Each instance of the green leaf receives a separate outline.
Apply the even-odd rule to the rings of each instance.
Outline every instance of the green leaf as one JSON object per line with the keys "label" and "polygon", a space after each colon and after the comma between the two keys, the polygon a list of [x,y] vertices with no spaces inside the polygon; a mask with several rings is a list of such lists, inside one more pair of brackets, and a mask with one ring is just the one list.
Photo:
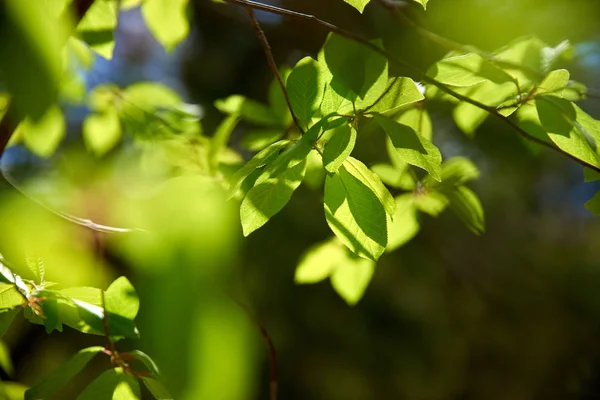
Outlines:
{"label": "green leaf", "polygon": [[590,200],[585,203],[585,208],[587,209],[595,215],[600,215],[600,192],[597,192]]}
{"label": "green leaf", "polygon": [[85,302],[89,304],[101,307],[102,305],[102,290],[97,288],[89,287],[73,287],[71,288],[62,289],[55,291],[60,295],[72,299],[74,299]]}
{"label": "green leaf", "polygon": [[[108,288],[105,293],[105,308],[107,312],[117,315],[130,320],[134,320],[139,310],[139,298],[133,286],[126,277],[123,276],[116,279]],[[110,314],[109,316],[109,324],[110,322]]]}
{"label": "green leaf", "polygon": [[95,0],[78,25],[76,32],[80,38],[88,44],[92,49],[105,58],[111,59],[115,45],[114,40],[114,31],[117,25],[117,21],[118,11],[116,2],[109,1]]}
{"label": "green leaf", "polygon": [[265,166],[269,159],[290,143],[289,140],[280,140],[264,149],[258,153],[234,174],[231,179],[228,195],[228,198],[232,198],[239,190],[242,184],[247,177],[258,168]]}
{"label": "green leaf", "polygon": [[[499,85],[492,82],[484,82],[470,88],[465,95],[476,101],[491,107],[499,107],[499,112],[507,114],[508,110],[512,111],[516,110],[516,106],[511,108],[506,107],[505,103],[514,104],[519,104],[517,87],[512,83],[506,83]],[[489,113],[482,109],[466,102],[460,102],[453,111],[453,117],[457,125],[467,136],[472,137],[477,129],[484,121],[488,117]]]}
{"label": "green leaf", "polygon": [[241,146],[248,150],[253,151],[259,151],[265,148],[275,142],[281,139],[286,132],[282,129],[262,129],[260,130],[251,130],[247,131],[241,141]]}
{"label": "green leaf", "polygon": [[48,157],[53,154],[65,135],[66,129],[66,123],[62,112],[58,106],[54,106],[49,108],[45,115],[36,122],[28,118],[20,125],[23,135],[25,143],[30,150],[41,157]]}
{"label": "green leaf", "polygon": [[551,93],[561,91],[566,87],[569,82],[570,76],[569,72],[564,69],[558,69],[550,72],[539,85],[536,91],[536,94],[540,94]]}
{"label": "green leaf", "polygon": [[272,178],[268,177],[263,179],[259,178],[253,188],[247,193],[242,202],[240,208],[240,215],[244,237],[248,235],[265,224],[270,218],[281,210],[289,201],[293,193],[303,180],[306,168],[306,161],[303,161],[286,170],[282,173]]}
{"label": "green leaf", "polygon": [[129,353],[135,356],[145,365],[149,372],[151,372],[154,377],[157,378],[160,376],[160,372],[157,365],[156,364],[152,358],[145,353],[139,350],[133,350]]}
{"label": "green leaf", "polygon": [[2,73],[2,80],[11,95],[21,117],[28,116],[31,120],[36,121],[44,116],[51,105],[55,103],[62,71],[60,55],[64,28],[59,20],[48,14],[48,10],[40,4],[39,0],[8,0],[2,2],[2,11],[0,15],[0,69]]}
{"label": "green leaf", "polygon": [[369,110],[371,112],[376,112],[388,115],[392,114],[400,110],[407,105],[413,104],[422,100],[425,98],[413,80],[409,78],[401,77],[391,78],[388,84],[388,88],[385,93]]}
{"label": "green leaf", "polygon": [[[332,33],[328,38],[319,57],[319,62],[326,65],[332,77],[329,81],[322,103],[331,102],[330,95],[335,94],[343,98],[338,101],[342,106],[344,98],[354,104],[358,110],[372,105],[386,91],[388,80],[388,66],[386,58],[363,45],[351,40]],[[331,111],[341,111],[333,105],[326,108]],[[353,108],[350,103],[350,111]]]}
{"label": "green leaf", "polygon": [[424,169],[436,180],[441,180],[441,164],[442,158],[438,148],[422,135],[415,131],[412,127],[398,123],[390,118],[379,115],[375,115],[375,119],[384,130],[401,159],[406,162]]}
{"label": "green leaf", "polygon": [[188,19],[186,15],[186,9],[188,4],[188,0],[145,0],[142,4],[141,11],[147,25],[150,30],[159,43],[169,52],[173,50],[176,46],[188,36],[190,27]]}
{"label": "green leaf", "polygon": [[[534,101],[539,119],[536,122],[535,119],[531,120],[534,124],[539,123],[547,133],[547,136],[562,150],[584,161],[596,166],[600,166],[600,160],[597,151],[597,145],[600,138],[600,124],[586,114],[578,107],[569,101],[551,96],[540,96]],[[526,123],[525,130],[530,129],[530,126]]]}
{"label": "green leaf", "polygon": [[425,10],[427,5],[427,4],[429,0],[412,0],[422,5]]}
{"label": "green leaf", "polygon": [[432,125],[430,117],[428,113],[425,109],[421,108],[412,108],[407,110],[401,114],[395,119],[398,123],[409,126],[413,129],[423,137],[428,140],[432,140],[433,132]]}
{"label": "green leaf", "polygon": [[95,346],[81,350],[60,367],[49,375],[45,377],[42,381],[35,385],[25,392],[25,400],[42,399],[52,397],[61,388],[75,377],[91,360],[95,356],[104,349],[100,346]]}
{"label": "green leaf", "polygon": [[286,86],[288,93],[289,99],[295,114],[303,126],[308,126],[313,116],[319,109],[323,96],[324,84],[324,74],[321,73],[319,63],[310,57],[306,57],[299,61],[291,72],[287,79]]}
{"label": "green leaf", "polygon": [[331,283],[335,291],[351,306],[355,305],[362,297],[374,273],[375,265],[374,261],[358,257],[353,254],[346,253],[346,259],[338,265],[331,276]]}
{"label": "green leaf", "polygon": [[158,380],[148,377],[142,377],[142,381],[151,394],[153,395],[155,399],[162,400],[172,400],[174,399],[167,389],[163,384],[163,383]]}
{"label": "green leaf", "polygon": [[77,400],[134,400],[141,399],[141,394],[138,380],[133,375],[126,373],[120,368],[116,368],[104,372],[97,378],[89,384],[77,398]]}
{"label": "green leaf", "polygon": [[473,232],[478,235],[482,234],[485,228],[484,213],[481,203],[477,195],[465,186],[461,186],[456,188],[457,189],[446,194],[450,202],[450,207],[466,226]]}
{"label": "green leaf", "polygon": [[12,322],[19,311],[18,309],[12,309],[10,310],[5,310],[0,312],[0,337],[1,339],[8,330],[9,329]]}
{"label": "green leaf", "polygon": [[[345,163],[336,173],[328,175],[325,182],[324,205],[326,219],[330,228],[341,241],[352,251],[361,257],[376,261],[383,252],[387,243],[387,221],[386,212],[381,202],[373,190],[362,182],[363,177],[356,177],[348,170]],[[352,172],[357,169],[350,167]]]}
{"label": "green leaf", "polygon": [[364,9],[366,6],[370,1],[371,0],[344,0],[345,2],[349,4],[356,9],[361,13],[365,10]]}
{"label": "green leaf", "polygon": [[[134,320],[139,308],[139,299],[131,283],[124,277],[120,277],[113,282],[106,291],[104,296],[105,300],[106,319],[108,322],[108,328],[109,334],[113,339],[130,338],[135,338],[139,337],[139,332],[136,327]],[[79,300],[72,300],[76,308],[69,310],[65,303],[60,311],[69,317],[68,312],[76,314],[67,319],[69,326],[73,324],[75,328],[84,332],[99,333],[103,333],[103,312],[102,308]]]}
{"label": "green leaf", "polygon": [[590,182],[600,180],[600,172],[598,172],[589,168],[585,167],[584,168],[583,170],[584,174],[584,182]]}
{"label": "green leaf", "polygon": [[396,204],[396,211],[392,218],[392,220],[388,226],[388,243],[386,249],[387,253],[393,251],[400,247],[414,237],[418,233],[420,226],[417,217],[417,213],[412,194],[408,193],[395,198]]}
{"label": "green leaf", "polygon": [[103,113],[93,113],[87,116],[83,123],[82,129],[83,137],[87,146],[92,152],[98,156],[104,155],[116,146],[120,140],[122,134],[121,125],[117,109],[110,109]]}
{"label": "green leaf", "polygon": [[348,157],[344,163],[344,167],[350,174],[358,179],[375,194],[383,206],[387,214],[391,216],[395,214],[395,202],[389,191],[384,185],[378,175],[374,173],[369,169],[360,161],[352,157]]}
{"label": "green leaf", "polygon": [[407,164],[402,168],[395,167],[387,164],[376,164],[371,167],[371,170],[377,174],[386,185],[396,188],[412,191],[416,186],[415,178],[411,174]]}
{"label": "green leaf", "polygon": [[316,283],[325,279],[330,276],[335,269],[339,266],[340,262],[345,259],[347,250],[337,239],[333,238],[329,240],[315,245],[309,248],[304,254],[300,262],[296,268],[294,280],[298,284],[309,284]]}
{"label": "green leaf", "polygon": [[216,171],[219,164],[219,157],[221,153],[227,146],[227,144],[232,133],[239,121],[239,114],[232,114],[225,119],[218,127],[212,139],[211,139],[208,151],[208,161],[211,171]]}
{"label": "green leaf", "polygon": [[439,82],[449,86],[458,87],[467,87],[479,84],[488,81],[498,84],[509,82],[513,82],[513,78],[501,69],[496,66],[479,55],[474,53],[465,55],[455,56],[443,59],[435,64],[428,70],[427,75]]}
{"label": "green leaf", "polygon": [[[62,331],[62,324],[59,319],[59,313],[58,302],[55,296],[47,297],[49,296],[40,294],[37,296],[44,299],[41,303],[42,310],[44,318],[43,319],[43,324],[45,328],[46,333],[50,333],[55,330]],[[44,291],[50,293],[50,291]]]}
{"label": "green leaf", "polygon": [[417,209],[434,217],[436,217],[445,210],[449,203],[448,198],[442,193],[435,190],[425,190],[423,191],[418,191],[413,194],[413,200],[415,205]]}
{"label": "green leaf", "polygon": [[14,284],[0,283],[0,310],[8,310],[19,306],[25,302],[25,300],[19,292]]}
{"label": "green leaf", "polygon": [[147,111],[152,111],[161,107],[177,107],[181,105],[182,101],[181,97],[172,89],[165,85],[157,82],[139,82],[127,86],[122,92],[122,96],[127,100],[122,104],[124,108],[130,106],[136,109],[144,109]]}
{"label": "green leaf", "polygon": [[245,121],[253,124],[276,128],[282,128],[286,125],[282,121],[279,116],[274,113],[271,109],[260,103],[240,95],[233,95],[226,98],[215,101],[215,107],[220,111],[226,114],[239,114],[241,118]]}
{"label": "green leaf", "polygon": [[437,182],[434,182],[430,179],[426,178],[425,181],[426,186],[431,188],[439,186],[443,188],[452,188],[463,184],[471,180],[479,178],[480,174],[479,169],[469,159],[462,157],[453,157],[444,162],[442,169],[442,175],[441,173],[442,180],[441,184]]}
{"label": "green leaf", "polygon": [[323,153],[323,166],[327,171],[332,173],[337,171],[337,170],[344,162],[351,153],[356,143],[357,136],[357,132],[354,126],[350,127],[349,125],[343,125],[335,130],[334,134],[325,146]]}
{"label": "green leaf", "polygon": [[[2,341],[0,341],[0,368],[10,377],[14,377],[14,369],[11,358],[10,350],[8,346]],[[1,390],[1,385],[0,388]]]}

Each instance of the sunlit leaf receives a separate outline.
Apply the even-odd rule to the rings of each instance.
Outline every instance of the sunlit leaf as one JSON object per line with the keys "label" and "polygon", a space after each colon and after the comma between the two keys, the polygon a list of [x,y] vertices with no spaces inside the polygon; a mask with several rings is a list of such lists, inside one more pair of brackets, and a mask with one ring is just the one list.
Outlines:
{"label": "sunlit leaf", "polygon": [[263,125],[268,127],[283,128],[285,123],[268,107],[260,103],[240,95],[233,95],[226,98],[215,101],[215,107],[220,111],[226,114],[239,114],[242,119],[247,122],[258,125]]}
{"label": "sunlit leaf", "polygon": [[100,346],[96,346],[82,349],[60,367],[45,377],[43,380],[26,391],[25,396],[25,400],[42,399],[52,397],[56,392],[73,379],[88,363],[88,362],[104,349]]}
{"label": "sunlit leaf", "polygon": [[66,123],[61,109],[56,106],[52,106],[41,119],[36,122],[28,118],[20,126],[23,133],[24,142],[31,151],[40,156],[45,157],[51,156],[57,148],[65,135],[66,131]]}
{"label": "sunlit leaf", "polygon": [[8,376],[13,377],[14,375],[14,369],[13,364],[11,358],[10,350],[6,343],[0,340],[0,367]]}
{"label": "sunlit leaf", "polygon": [[400,124],[393,120],[384,116],[379,115],[375,115],[375,119],[380,125],[386,133],[393,146],[402,160],[410,164],[422,168],[428,172],[435,180],[441,180],[441,162],[442,158],[438,148],[423,136],[407,125]]}
{"label": "sunlit leaf", "polygon": [[410,172],[408,165],[406,164],[404,168],[400,168],[387,164],[378,164],[371,166],[371,170],[377,174],[381,178],[382,182],[389,186],[406,190],[411,191],[415,188],[416,182],[414,176]]}
{"label": "sunlit leaf", "polygon": [[235,173],[231,178],[229,192],[229,198],[233,197],[239,190],[244,180],[253,172],[257,169],[265,165],[271,157],[277,153],[290,143],[288,140],[281,140],[269,146],[258,153]]}
{"label": "sunlit leaf", "polygon": [[413,104],[424,99],[425,98],[417,86],[412,79],[403,77],[391,78],[388,84],[389,85],[385,93],[375,104],[369,111],[376,112],[383,114],[390,115],[408,105]]}
{"label": "sunlit leaf", "polygon": [[142,381],[148,390],[154,397],[155,399],[160,400],[172,400],[174,399],[162,382],[156,379],[148,377],[142,377]]}
{"label": "sunlit leaf", "polygon": [[246,149],[253,151],[259,151],[265,148],[275,142],[281,139],[285,133],[283,129],[262,129],[260,130],[251,130],[247,131],[241,141],[241,145]]}
{"label": "sunlit leaf", "polygon": [[126,373],[120,368],[116,368],[104,372],[86,387],[77,398],[77,400],[136,400],[141,399],[141,393],[139,383],[136,377],[128,373]]}
{"label": "sunlit leaf", "polygon": [[111,59],[115,45],[114,40],[114,31],[117,25],[117,19],[118,13],[117,6],[117,2],[97,0],[90,7],[80,22],[76,31],[79,37],[89,45],[92,49],[105,58]]}
{"label": "sunlit leaf", "polygon": [[352,6],[356,9],[361,13],[365,10],[364,9],[366,6],[370,1],[371,0],[344,0],[344,1]]}
{"label": "sunlit leaf", "polygon": [[513,81],[512,77],[496,66],[479,55],[474,53],[469,53],[471,54],[455,56],[443,59],[435,64],[428,70],[427,75],[432,78],[446,85],[457,87],[467,87],[489,81],[499,84]]}
{"label": "sunlit leaf", "polygon": [[[383,252],[387,243],[387,221],[386,212],[381,202],[375,193],[361,181],[361,177],[357,177],[347,170],[344,164],[336,173],[328,175],[325,182],[324,202],[325,214],[328,225],[340,240],[357,255],[371,260],[376,261]],[[356,168],[351,168],[354,172]]]}
{"label": "sunlit leaf", "polygon": [[127,278],[121,277],[113,282],[108,288],[105,293],[105,308],[107,315],[109,335],[114,336],[121,336],[120,332],[132,332],[133,335],[138,334],[134,321],[139,309],[139,299],[135,290]]}
{"label": "sunlit leaf", "polygon": [[539,85],[536,92],[538,94],[550,93],[560,91],[566,87],[569,82],[570,76],[569,72],[563,68],[559,70],[551,71],[544,79]]}
{"label": "sunlit leaf", "polygon": [[87,147],[95,154],[99,156],[103,155],[115,147],[120,140],[122,135],[120,119],[116,108],[102,113],[93,113],[87,116],[82,127],[82,133]]}
{"label": "sunlit leaf", "polygon": [[281,210],[287,203],[290,199],[293,193],[300,184],[304,176],[306,168],[306,161],[299,163],[273,178],[258,179],[254,187],[245,196],[240,207],[240,215],[244,237],[248,235],[265,224],[270,218]]}
{"label": "sunlit leaf", "polygon": [[465,186],[461,186],[452,191],[445,193],[450,202],[449,205],[454,212],[469,229],[476,234],[482,234],[485,228],[484,213],[481,203],[477,195]]}
{"label": "sunlit leaf", "polygon": [[362,162],[352,157],[347,157],[344,164],[346,171],[356,178],[373,192],[382,204],[387,213],[391,216],[395,214],[395,201],[387,188],[383,184],[379,176],[366,167]]}
{"label": "sunlit leaf", "polygon": [[188,36],[190,27],[186,12],[188,0],[144,0],[141,7],[143,16],[145,21],[153,35],[163,46],[167,51],[171,51],[182,41]]}
{"label": "sunlit leaf", "polygon": [[306,57],[299,61],[291,72],[287,79],[286,85],[290,102],[295,114],[303,126],[307,126],[310,122],[312,117],[318,110],[322,100],[325,81],[325,76],[321,73],[319,63],[310,57]]}
{"label": "sunlit leaf", "polygon": [[388,243],[386,249],[386,251],[390,252],[398,248],[410,240],[418,233],[420,226],[418,221],[416,208],[411,194],[404,194],[395,198],[396,204],[396,211],[392,218],[392,220],[388,226]]}
{"label": "sunlit leaf", "polygon": [[427,4],[429,0],[412,0],[422,5],[425,10],[427,5]]}
{"label": "sunlit leaf", "polygon": [[347,250],[337,239],[331,239],[313,246],[307,250],[296,268],[295,277],[295,282],[299,284],[309,284],[321,281],[329,277],[334,270],[345,257]]}
{"label": "sunlit leaf", "polygon": [[365,259],[346,252],[345,260],[341,261],[331,276],[331,283],[335,291],[350,305],[355,305],[362,297],[374,273],[375,265],[374,261]]}
{"label": "sunlit leaf", "polygon": [[225,119],[217,128],[215,134],[211,140],[208,152],[208,164],[212,171],[216,171],[219,163],[219,157],[222,151],[225,149],[230,137],[239,121],[239,114],[232,114]]}
{"label": "sunlit leaf", "polygon": [[357,136],[357,132],[354,126],[350,127],[349,125],[343,125],[335,130],[334,134],[325,146],[323,153],[323,167],[329,172],[335,172],[343,163],[351,153],[356,143]]}
{"label": "sunlit leaf", "polygon": [[[350,102],[351,111],[353,102],[356,109],[362,109],[372,105],[386,91],[388,80],[388,65],[385,57],[363,45],[351,40],[332,33],[328,38],[319,57],[319,62],[326,65],[332,77],[325,91],[323,103],[339,103],[338,107],[344,104],[344,99]],[[333,112],[342,110],[330,105],[327,110]],[[334,100],[331,96],[336,94],[341,96],[341,100]]]}
{"label": "sunlit leaf", "polygon": [[443,194],[435,190],[425,190],[413,194],[413,201],[417,209],[434,217],[436,217],[444,211],[448,205],[449,201],[447,197]]}

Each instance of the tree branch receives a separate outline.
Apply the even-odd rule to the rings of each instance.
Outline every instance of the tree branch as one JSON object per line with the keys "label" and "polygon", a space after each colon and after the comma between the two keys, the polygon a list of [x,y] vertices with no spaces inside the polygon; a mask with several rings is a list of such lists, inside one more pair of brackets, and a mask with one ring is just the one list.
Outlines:
{"label": "tree branch", "polygon": [[286,87],[282,79],[273,56],[272,51],[265,34],[255,16],[252,8],[248,6],[245,7],[257,36],[263,48],[270,67],[277,80],[282,91],[289,110],[293,119],[294,123],[302,134],[304,134],[304,130],[301,125],[296,115],[293,110]]}
{"label": "tree branch", "polygon": [[415,76],[419,76],[421,81],[432,85],[455,98],[468,103],[489,113],[502,120],[521,136],[527,140],[531,141],[561,154],[573,160],[583,166],[591,169],[600,172],[600,168],[577,158],[561,149],[552,143],[546,142],[531,135],[520,127],[513,121],[499,113],[495,108],[491,107],[453,91],[446,85],[428,76],[415,67],[402,60],[397,58],[383,49],[372,43],[365,38],[352,32],[315,17],[314,15],[306,14],[256,2],[251,0],[225,0],[225,2],[244,6],[265,11],[284,16],[288,16],[299,19],[305,19],[322,26],[332,32],[336,33],[349,39],[364,45],[373,51],[385,57],[391,62],[409,71]]}

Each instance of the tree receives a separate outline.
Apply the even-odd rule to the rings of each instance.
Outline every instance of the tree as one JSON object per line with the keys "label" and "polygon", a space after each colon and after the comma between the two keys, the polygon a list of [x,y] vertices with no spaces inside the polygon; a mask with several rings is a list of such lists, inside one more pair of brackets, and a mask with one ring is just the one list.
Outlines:
{"label": "tree", "polygon": [[[448,51],[444,56],[424,68],[399,56],[387,37],[369,37],[309,14],[246,0],[227,0],[216,6],[245,10],[272,73],[267,104],[235,93],[213,104],[225,116],[210,135],[201,128],[198,108],[185,102],[179,93],[159,82],[142,82],[121,87],[109,83],[87,88],[78,68],[92,65],[97,55],[110,59],[114,49],[114,32],[120,10],[140,7],[147,26],[166,51],[172,51],[191,33],[189,1],[51,0],[40,6],[35,0],[7,0],[0,16],[0,78],[6,90],[1,94],[0,155],[11,145],[24,144],[30,151],[70,174],[70,182],[44,177],[53,188],[46,200],[30,193],[43,188],[39,183],[23,189],[8,173],[2,177],[9,195],[2,207],[1,332],[5,333],[21,309],[26,321],[43,326],[47,334],[67,326],[84,334],[103,336],[106,345],[85,347],[28,389],[7,383],[4,397],[34,399],[56,396],[99,354],[104,353],[111,364],[77,394],[78,398],[141,398],[142,385],[157,399],[181,398],[240,398],[250,396],[253,354],[247,343],[252,326],[244,318],[249,316],[268,344],[271,400],[278,396],[276,349],[269,333],[230,287],[239,235],[229,209],[238,208],[242,235],[250,240],[286,207],[296,192],[307,186],[321,199],[322,214],[300,216],[327,224],[330,236],[306,246],[295,270],[294,282],[308,285],[329,279],[335,292],[350,306],[358,304],[372,279],[380,258],[401,248],[418,234],[425,214],[435,218],[450,209],[473,234],[484,234],[484,206],[471,186],[481,173],[467,154],[444,158],[435,141],[430,105],[442,103],[458,128],[471,138],[491,118],[518,139],[510,144],[555,153],[583,167],[586,182],[600,179],[600,123],[576,103],[595,94],[562,67],[573,57],[573,48],[567,40],[552,46],[535,37],[520,38],[492,52],[448,39],[424,28],[411,17],[420,5],[424,11],[429,1],[344,0],[360,13],[373,8]],[[303,57],[290,68],[278,64],[256,11],[272,13],[329,32],[317,55]],[[77,105],[90,109],[81,125],[82,141],[63,144],[67,130],[65,107]],[[241,143],[253,154],[245,160],[233,136],[240,126],[246,131]],[[600,213],[598,194],[584,205],[593,213]],[[141,302],[148,310],[138,331],[136,321]],[[57,193],[69,201],[56,208],[50,198]],[[119,275],[105,264],[118,265],[131,279]],[[10,358],[4,356],[3,369],[10,372]],[[66,162],[55,154],[62,144]],[[138,295],[130,280],[143,288]],[[234,294],[223,296],[223,287]]]}

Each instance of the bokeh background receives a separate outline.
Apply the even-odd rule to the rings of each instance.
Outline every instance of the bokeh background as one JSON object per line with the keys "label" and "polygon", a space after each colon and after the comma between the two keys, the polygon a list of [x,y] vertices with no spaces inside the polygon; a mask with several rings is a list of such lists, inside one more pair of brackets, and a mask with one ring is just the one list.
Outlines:
{"label": "bokeh background", "polygon": [[[396,399],[419,400],[470,400],[599,399],[600,391],[600,222],[582,206],[600,187],[583,181],[583,169],[559,155],[530,147],[504,125],[490,118],[480,127],[474,139],[468,139],[453,125],[450,104],[427,102],[434,124],[434,138],[445,158],[461,154],[472,159],[483,174],[472,187],[481,198],[486,213],[486,233],[475,237],[449,212],[435,218],[420,216],[421,232],[402,248],[381,258],[363,300],[351,308],[325,282],[300,286],[294,284],[295,267],[306,248],[330,236],[322,211],[322,191],[301,186],[288,205],[263,228],[243,239],[234,201],[226,202],[219,189],[199,177],[187,176],[167,181],[160,163],[128,141],[102,161],[81,152],[81,122],[88,111],[80,107],[67,108],[69,138],[53,158],[40,160],[18,145],[6,150],[1,166],[32,193],[76,215],[148,229],[152,234],[96,235],[40,211],[5,186],[0,202],[1,251],[15,262],[27,252],[44,257],[51,278],[61,283],[104,287],[118,275],[128,275],[141,296],[140,340],[123,343],[123,348],[140,348],[156,359],[175,398],[202,400],[268,399],[270,366],[267,348],[253,319],[266,329],[276,348],[280,400],[347,400]],[[177,91],[187,102],[201,105],[203,133],[209,135],[224,117],[213,105],[214,101],[238,93],[265,103],[272,74],[244,11],[234,6],[199,0],[190,3],[193,26],[189,39],[168,55],[155,43],[136,8],[121,14],[114,60],[97,59],[94,68],[82,72],[89,89],[109,81],[121,86],[144,80],[161,81]],[[574,79],[600,89],[600,3],[587,0],[430,0],[427,12],[409,2],[403,8],[413,20],[452,40],[492,51],[519,37],[533,35],[554,46],[567,38],[576,48],[576,57],[567,65]],[[448,50],[425,39],[374,1],[361,15],[340,0],[283,0],[267,2],[310,14],[371,38],[382,37],[388,50],[424,70]],[[18,318],[4,338],[12,353],[16,374],[2,377],[31,385],[84,346],[102,344],[102,339],[67,330],[48,334]],[[316,55],[328,32],[310,22],[259,13],[278,65],[292,66],[305,55]],[[57,398],[70,399],[110,363],[99,357]],[[360,142],[358,156],[369,164],[385,158],[380,143],[370,137]],[[238,126],[229,145],[247,158],[251,155],[239,144],[249,126]],[[600,119],[600,100],[588,99],[581,106],[593,116]],[[251,315],[235,302],[245,303]]]}

